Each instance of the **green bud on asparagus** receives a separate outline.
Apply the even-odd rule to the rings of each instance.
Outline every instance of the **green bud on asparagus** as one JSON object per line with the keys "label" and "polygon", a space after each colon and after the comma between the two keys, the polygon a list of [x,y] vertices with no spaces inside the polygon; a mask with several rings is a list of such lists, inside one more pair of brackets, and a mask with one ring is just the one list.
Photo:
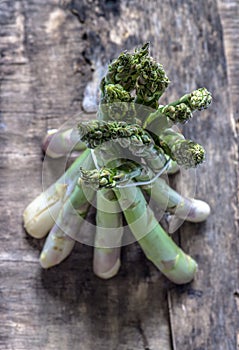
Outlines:
{"label": "green bud on asparagus", "polygon": [[192,116],[192,113],[190,108],[184,103],[181,103],[175,106],[167,105],[162,108],[159,108],[161,113],[167,117],[175,123],[184,123],[189,120]]}
{"label": "green bud on asparagus", "polygon": [[120,84],[107,84],[109,85],[105,85],[104,92],[104,98],[102,102],[105,103],[128,102],[132,102],[133,101],[133,97],[132,99],[130,92],[126,91]]}
{"label": "green bud on asparagus", "polygon": [[108,67],[108,71],[106,76],[102,81],[101,86],[101,90],[103,91],[106,84],[116,84],[120,83],[124,88],[125,90],[129,91],[133,90],[135,83],[135,82],[137,75],[137,70],[136,65],[133,64],[133,62],[132,55],[126,52],[125,52],[121,54],[120,54],[118,58],[113,61]]}
{"label": "green bud on asparagus", "polygon": [[202,146],[193,141],[189,140],[179,140],[173,145],[171,149],[171,153],[172,159],[176,161],[178,164],[183,166],[187,168],[195,167],[202,163],[205,159],[205,152]]}
{"label": "green bud on asparagus", "polygon": [[122,184],[128,182],[141,174],[142,168],[138,165],[131,161],[127,161],[129,162],[124,163],[120,166],[116,168],[102,168],[98,170],[97,169],[91,170],[86,170],[81,168],[81,175],[78,184],[81,184],[82,180],[86,186],[89,186],[96,190],[103,188],[115,188],[118,184]]}
{"label": "green bud on asparagus", "polygon": [[184,103],[190,108],[192,112],[196,110],[200,110],[208,108],[212,101],[212,96],[210,92],[205,88],[200,88],[192,92],[181,97],[180,99],[173,102],[168,105],[169,106],[176,106],[180,104],[180,103]]}
{"label": "green bud on asparagus", "polygon": [[169,104],[164,106],[160,106],[156,111],[149,114],[144,123],[143,127],[146,129],[154,130],[155,134],[160,134],[164,130],[171,127],[176,123],[184,123],[192,118],[192,112],[196,110],[200,110],[205,109],[211,104],[212,98],[211,93],[205,88],[201,88],[196,90],[189,94],[184,95],[179,99]]}
{"label": "green bud on asparagus", "polygon": [[149,52],[149,42],[144,45],[139,49],[138,49],[132,54],[125,52],[119,55],[119,57],[112,62],[108,67],[108,71],[106,77],[102,81],[101,86],[101,90],[104,96],[105,85],[112,84],[121,84],[126,91],[132,91],[135,87],[135,83],[137,78],[139,74],[139,66],[141,62],[144,58],[148,56]]}
{"label": "green bud on asparagus", "polygon": [[135,99],[130,95],[130,92],[126,91],[121,85],[117,84],[105,84],[103,89],[101,101],[98,113],[98,119],[103,120],[122,120],[126,122],[132,123],[136,123],[136,115],[135,104],[131,102]]}
{"label": "green bud on asparagus", "polygon": [[160,64],[155,61],[150,57],[143,60],[141,64],[140,74],[136,82],[136,96],[135,102],[138,103],[149,106],[153,108],[158,108],[158,100],[163,93],[169,85],[169,80],[165,73],[165,72],[161,64]]}
{"label": "green bud on asparagus", "polygon": [[190,107],[192,111],[196,110],[200,110],[208,108],[208,107],[211,103],[212,99],[211,93],[205,88],[200,88],[200,89],[193,91],[190,95],[189,93],[188,102]]}
{"label": "green bud on asparagus", "polygon": [[148,145],[153,143],[152,139],[148,133],[137,124],[128,124],[125,122],[109,122],[93,120],[89,122],[83,122],[78,124],[79,133],[82,141],[86,143],[89,148],[95,148],[105,142],[125,138],[130,138],[132,143],[135,145]]}
{"label": "green bud on asparagus", "polygon": [[195,167],[204,161],[205,157],[205,152],[202,146],[198,144],[191,140],[186,140],[182,134],[174,131],[173,129],[168,129],[161,133],[160,138],[154,137],[154,141],[158,142],[166,154],[170,156],[170,158],[177,162],[178,165],[182,165],[186,168]]}

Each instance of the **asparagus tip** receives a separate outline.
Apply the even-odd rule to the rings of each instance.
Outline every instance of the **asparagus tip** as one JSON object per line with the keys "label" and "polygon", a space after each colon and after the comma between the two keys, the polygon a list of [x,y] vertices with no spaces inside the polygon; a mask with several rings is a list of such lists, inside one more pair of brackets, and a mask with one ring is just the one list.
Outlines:
{"label": "asparagus tip", "polygon": [[172,149],[172,155],[174,159],[178,164],[183,166],[187,168],[193,167],[197,167],[200,164],[205,160],[205,151],[201,145],[189,140],[178,140],[174,145]]}
{"label": "asparagus tip", "polygon": [[200,88],[194,91],[190,94],[189,103],[192,110],[200,110],[208,108],[212,101],[212,96],[210,92],[205,88]]}

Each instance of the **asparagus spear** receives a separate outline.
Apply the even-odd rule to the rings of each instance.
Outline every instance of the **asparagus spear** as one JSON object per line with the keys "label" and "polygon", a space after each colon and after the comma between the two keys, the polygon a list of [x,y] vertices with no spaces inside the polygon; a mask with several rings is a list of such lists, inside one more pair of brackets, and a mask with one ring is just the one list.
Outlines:
{"label": "asparagus spear", "polygon": [[120,208],[114,193],[112,190],[106,189],[97,190],[97,205],[96,228],[96,233],[94,247],[93,269],[95,274],[99,277],[106,279],[110,278],[117,274],[120,267],[120,253],[121,241],[123,233],[123,229],[122,216]]}
{"label": "asparagus spear", "polygon": [[162,228],[156,220],[152,211],[148,206],[144,197],[141,191],[138,187],[128,187],[114,190],[127,222],[133,234],[149,260],[153,262],[156,267],[160,269],[162,273],[175,283],[181,284],[190,282],[194,277],[197,267],[196,262],[189,256],[184,253],[172,240]]}
{"label": "asparagus spear", "polygon": [[[88,210],[91,201],[92,201],[95,191],[91,188],[86,188],[75,186],[74,190],[66,201],[62,207],[54,225],[47,238],[40,256],[40,263],[43,268],[48,268],[57,264],[58,264],[68,256],[71,252],[75,244],[75,239],[76,239]],[[90,161],[87,166],[91,166]]]}
{"label": "asparagus spear", "polygon": [[74,240],[67,235],[65,233],[59,226],[55,224],[51,230],[44,244],[44,245],[43,249],[40,255],[40,263],[42,267],[46,269],[56,265],[60,263],[62,261],[70,254],[73,249],[75,244],[75,240]]}
{"label": "asparagus spear", "polygon": [[[99,170],[87,171],[81,168],[81,179],[98,190],[97,195],[97,203],[96,230],[93,265],[93,270],[98,277],[105,278],[110,278],[117,274],[120,264],[120,253],[121,239],[123,234],[122,221],[122,216],[113,191],[103,189],[99,191],[102,186],[110,188],[112,184],[121,181],[127,181],[130,172],[134,172],[133,163],[129,163],[127,170],[121,159],[115,159],[119,153],[119,149],[113,144],[110,150],[103,146],[98,152],[98,163],[100,159],[107,163],[118,165],[117,172],[109,169],[98,171]],[[102,80],[101,87],[102,96],[97,119],[105,121],[110,119],[117,120],[123,120],[132,124],[136,122],[136,115],[135,104],[131,103],[133,100],[129,91],[133,88],[134,82],[134,77],[127,78],[127,68],[119,64],[121,59],[131,62],[131,67],[128,66],[132,73],[132,55],[123,54],[120,58],[109,67],[109,71],[105,79]],[[120,74],[125,76],[125,84],[111,84],[110,81],[117,81]],[[142,55],[147,54],[147,47],[146,51],[142,50],[137,53],[139,60]],[[103,121],[100,125],[106,125]],[[100,131],[97,137],[99,140]],[[135,63],[136,65],[136,57],[134,57]],[[106,129],[105,137],[108,133]],[[123,170],[126,170],[127,174]]]}
{"label": "asparagus spear", "polygon": [[158,105],[157,101],[169,84],[169,81],[162,66],[149,56],[149,43],[146,43],[143,47],[131,54],[126,52],[121,54],[118,58],[111,63],[108,68],[108,72],[102,81],[101,85],[102,97],[102,101],[105,102],[105,87],[109,84],[120,84],[125,90],[129,92],[136,88],[136,94],[135,103],[146,105],[154,108]]}
{"label": "asparagus spear", "polygon": [[210,213],[210,208],[208,204],[204,201],[191,198],[185,197],[181,195],[170,187],[162,178],[158,178],[153,184],[149,185],[143,185],[142,187],[153,199],[159,206],[161,208],[174,214],[178,217],[187,221],[192,222],[200,222],[206,220]]}
{"label": "asparagus spear", "polygon": [[186,94],[180,98],[180,99],[169,104],[168,106],[176,106],[182,103],[186,104],[191,110],[192,111],[198,110],[207,109],[210,104],[211,104],[212,98],[211,94],[205,87],[197,89],[189,94]]}
{"label": "asparagus spear", "polygon": [[93,120],[88,122],[82,122],[78,124],[79,133],[82,141],[84,141],[87,145],[87,147],[92,148],[99,146],[105,142],[112,140],[118,141],[123,138],[131,138],[131,141],[137,142],[137,140],[144,144],[148,145],[153,143],[152,139],[148,133],[137,124],[128,124],[122,121],[119,122],[115,121],[105,121]]}
{"label": "asparagus spear", "polygon": [[158,135],[166,129],[171,128],[173,124],[178,123],[184,123],[189,120],[192,116],[192,112],[196,110],[200,110],[208,108],[212,100],[211,93],[205,88],[201,88],[196,90],[189,94],[184,95],[184,96],[177,100],[164,106],[160,106],[155,112],[151,113],[145,121],[143,127],[154,132],[154,133]]}
{"label": "asparagus spear", "polygon": [[[125,91],[131,92],[131,91],[135,90],[136,96],[134,100],[138,110],[138,113],[140,108],[140,113],[141,121],[147,117],[150,112],[148,108],[141,108],[145,105],[155,109],[158,105],[157,101],[169,84],[169,81],[162,66],[151,58],[149,55],[149,43],[147,43],[132,54],[126,52],[121,54],[120,56],[109,65],[107,75],[102,79],[101,86],[102,97],[101,102],[106,104],[107,88],[108,85],[121,85]],[[126,112],[121,115],[121,120],[129,120],[125,118]],[[121,99],[122,102],[130,102],[123,99]],[[139,108],[139,103],[142,106]],[[105,113],[105,118],[108,113]],[[135,108],[128,108],[133,110]],[[116,102],[111,100],[110,102]],[[116,115],[120,115],[117,112]],[[127,114],[132,114],[131,112]],[[117,117],[113,119],[118,119]]]}
{"label": "asparagus spear", "polygon": [[205,152],[202,146],[193,141],[184,139],[183,134],[176,132],[172,129],[166,129],[160,136],[157,141],[160,146],[164,151],[167,154],[180,165],[184,166],[185,168],[196,167],[205,160]]}
{"label": "asparagus spear", "polygon": [[37,238],[41,238],[45,236],[53,226],[56,219],[60,211],[62,206],[65,201],[69,196],[73,190],[77,182],[79,175],[79,170],[81,166],[88,169],[88,162],[93,168],[93,162],[91,157],[90,150],[87,149],[82,153],[65,173],[53,184],[49,188],[43,192],[28,205],[23,214],[24,226],[27,232],[32,236]]}

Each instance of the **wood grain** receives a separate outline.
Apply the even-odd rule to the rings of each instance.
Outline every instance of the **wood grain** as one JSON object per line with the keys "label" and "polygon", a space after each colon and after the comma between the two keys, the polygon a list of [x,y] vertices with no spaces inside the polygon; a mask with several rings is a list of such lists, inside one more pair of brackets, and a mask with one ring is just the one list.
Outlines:
{"label": "wood grain", "polygon": [[[36,350],[40,349],[105,350],[236,350],[239,330],[238,299],[238,280],[239,250],[237,242],[238,226],[238,153],[236,124],[238,120],[238,39],[238,19],[239,5],[237,1],[191,0],[138,1],[134,0],[108,1],[7,0],[0,2],[0,165],[0,219],[1,237],[0,260],[1,269],[0,300],[0,350]],[[148,40],[152,42],[152,53],[164,66],[172,83],[162,101],[172,100],[200,86],[206,86],[213,94],[214,102],[210,109],[199,114],[185,127],[186,135],[204,145],[207,151],[207,163],[198,169],[196,196],[208,201],[213,211],[207,222],[199,225],[184,224],[175,237],[184,249],[198,260],[199,268],[195,281],[190,285],[179,287],[168,282],[146,259],[136,243],[122,250],[122,267],[117,278],[103,282],[92,274],[92,248],[78,244],[71,256],[59,266],[46,271],[40,269],[38,258],[43,242],[28,237],[22,228],[22,213],[26,205],[42,190],[41,179],[42,162],[41,141],[47,129],[58,127],[70,117],[84,110],[93,112],[97,103],[97,84],[108,62],[124,49],[131,49]],[[187,192],[187,180],[181,190]],[[82,113],[81,118],[87,118],[87,113]]]}

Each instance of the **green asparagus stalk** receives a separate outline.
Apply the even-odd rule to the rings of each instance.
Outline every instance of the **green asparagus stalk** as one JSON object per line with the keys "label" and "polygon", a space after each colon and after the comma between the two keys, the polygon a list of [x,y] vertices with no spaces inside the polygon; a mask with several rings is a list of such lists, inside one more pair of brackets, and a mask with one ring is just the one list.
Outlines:
{"label": "green asparagus stalk", "polygon": [[175,283],[182,284],[190,282],[194,277],[197,267],[196,262],[189,256],[184,253],[173,241],[162,228],[157,221],[152,211],[148,206],[144,197],[141,191],[138,187],[128,187],[114,190],[127,222],[133,234],[149,260],[152,261],[155,266],[160,269],[162,273]]}
{"label": "green asparagus stalk", "polygon": [[208,108],[212,100],[211,93],[205,88],[201,88],[196,90],[189,94],[184,95],[184,96],[177,100],[164,106],[160,106],[155,112],[151,113],[145,121],[143,127],[154,132],[154,133],[158,135],[166,129],[171,127],[176,123],[184,123],[192,118],[192,113],[196,110],[200,110]]}
{"label": "green asparagus stalk", "polygon": [[[118,183],[125,183],[132,177],[140,174],[141,170],[132,161],[125,164],[124,160],[119,157],[121,153],[119,147],[115,144],[111,145],[110,150],[104,142],[96,151],[97,163],[103,162],[112,166],[117,166],[117,168],[108,169],[104,168],[99,170],[87,171],[81,168],[81,180],[95,189],[98,189],[97,194],[97,201],[96,232],[94,248],[93,270],[97,276],[106,279],[110,278],[117,274],[120,264],[120,259],[121,241],[123,233],[122,220],[122,216],[119,205],[113,191],[106,189],[98,190],[103,187],[108,188],[114,187]],[[104,122],[111,119],[118,120],[122,120],[131,124],[136,122],[136,117],[135,105],[131,103],[133,99],[129,93],[121,85],[107,84],[103,80],[102,85],[102,97],[99,109],[98,118],[103,121],[101,125],[108,125]],[[112,132],[106,127],[103,131],[104,136],[108,140],[108,134]],[[123,134],[125,130],[122,130],[127,123],[121,123],[121,128],[118,133]],[[97,142],[100,135],[100,130],[97,130]],[[134,80],[130,80],[132,85]]]}
{"label": "green asparagus stalk", "polygon": [[91,157],[90,150],[86,149],[82,154],[62,176],[53,184],[47,189],[43,192],[28,205],[23,214],[24,226],[27,232],[32,236],[36,238],[43,238],[47,234],[54,224],[55,220],[59,213],[64,202],[69,196],[73,190],[77,182],[79,175],[79,171],[80,167],[88,168],[88,163],[90,163],[93,168],[93,162]]}
{"label": "green asparagus stalk", "polygon": [[93,269],[95,274],[99,277],[106,279],[110,278],[116,275],[120,267],[120,257],[121,241],[123,233],[123,229],[122,216],[120,208],[114,193],[112,190],[107,189],[97,190],[97,204],[96,227],[96,233],[94,247]]}
{"label": "green asparagus stalk", "polygon": [[174,161],[168,157],[166,156],[167,161],[170,160],[170,162],[166,171],[167,174],[172,175],[177,173],[178,171],[179,173],[180,168],[176,161]]}
{"label": "green asparagus stalk", "polygon": [[72,150],[77,151],[82,151],[86,149],[86,145],[82,142],[81,141],[79,137],[78,131],[74,129],[71,129],[60,131],[56,129],[51,129],[53,130],[48,130],[47,134],[44,139],[42,144],[42,148],[45,154],[52,158],[59,158],[64,156],[70,153]]}
{"label": "green asparagus stalk", "polygon": [[[95,274],[100,278],[107,279],[116,275],[120,267],[120,255],[121,239],[123,234],[122,219],[120,208],[113,191],[106,189],[98,190],[103,187],[110,188],[119,182],[126,181],[135,171],[134,163],[128,163],[127,169],[119,157],[119,149],[115,144],[110,147],[110,152],[104,144],[98,151],[97,163],[103,160],[103,163],[108,163],[112,165],[118,165],[118,169],[105,169],[89,171],[81,168],[81,177],[80,181],[83,182],[97,190],[97,203],[96,232],[94,248],[93,269]],[[101,87],[102,95],[98,115],[98,119],[104,121],[100,123],[103,127],[103,131],[104,137],[108,140],[109,129],[105,121],[112,119],[117,120],[123,120],[130,123],[136,123],[135,105],[130,102],[134,101],[129,92],[134,83],[132,78],[123,85],[113,84],[109,82],[118,78],[118,74],[128,74],[123,71],[125,67],[117,67],[120,60],[118,62],[114,62],[109,69],[108,75],[102,80]],[[100,134],[99,128],[96,132],[96,140],[92,142],[94,145],[98,142]],[[88,132],[81,127],[80,134],[82,138]],[[126,55],[122,55],[127,59],[132,59],[132,56]],[[116,67],[117,74],[112,73]],[[123,125],[121,125],[121,134]],[[137,168],[137,175],[139,173]]]}
{"label": "green asparagus stalk", "polygon": [[[159,178],[151,184],[147,185],[143,185],[142,187],[153,199],[157,203],[160,208],[173,214],[180,218],[190,222],[201,222],[205,220],[209,216],[210,212],[210,207],[206,202],[199,200],[182,196],[168,185],[164,179]],[[141,178],[135,178],[138,180]]]}
{"label": "green asparagus stalk", "polygon": [[[69,198],[66,200],[61,209],[54,225],[47,238],[40,256],[40,263],[43,268],[48,268],[58,264],[66,258],[71,252],[74,246],[78,235],[82,224],[86,215],[90,204],[93,198],[95,193],[92,188],[86,188],[75,186],[74,190],[71,194]],[[90,161],[87,166],[91,166]]]}

